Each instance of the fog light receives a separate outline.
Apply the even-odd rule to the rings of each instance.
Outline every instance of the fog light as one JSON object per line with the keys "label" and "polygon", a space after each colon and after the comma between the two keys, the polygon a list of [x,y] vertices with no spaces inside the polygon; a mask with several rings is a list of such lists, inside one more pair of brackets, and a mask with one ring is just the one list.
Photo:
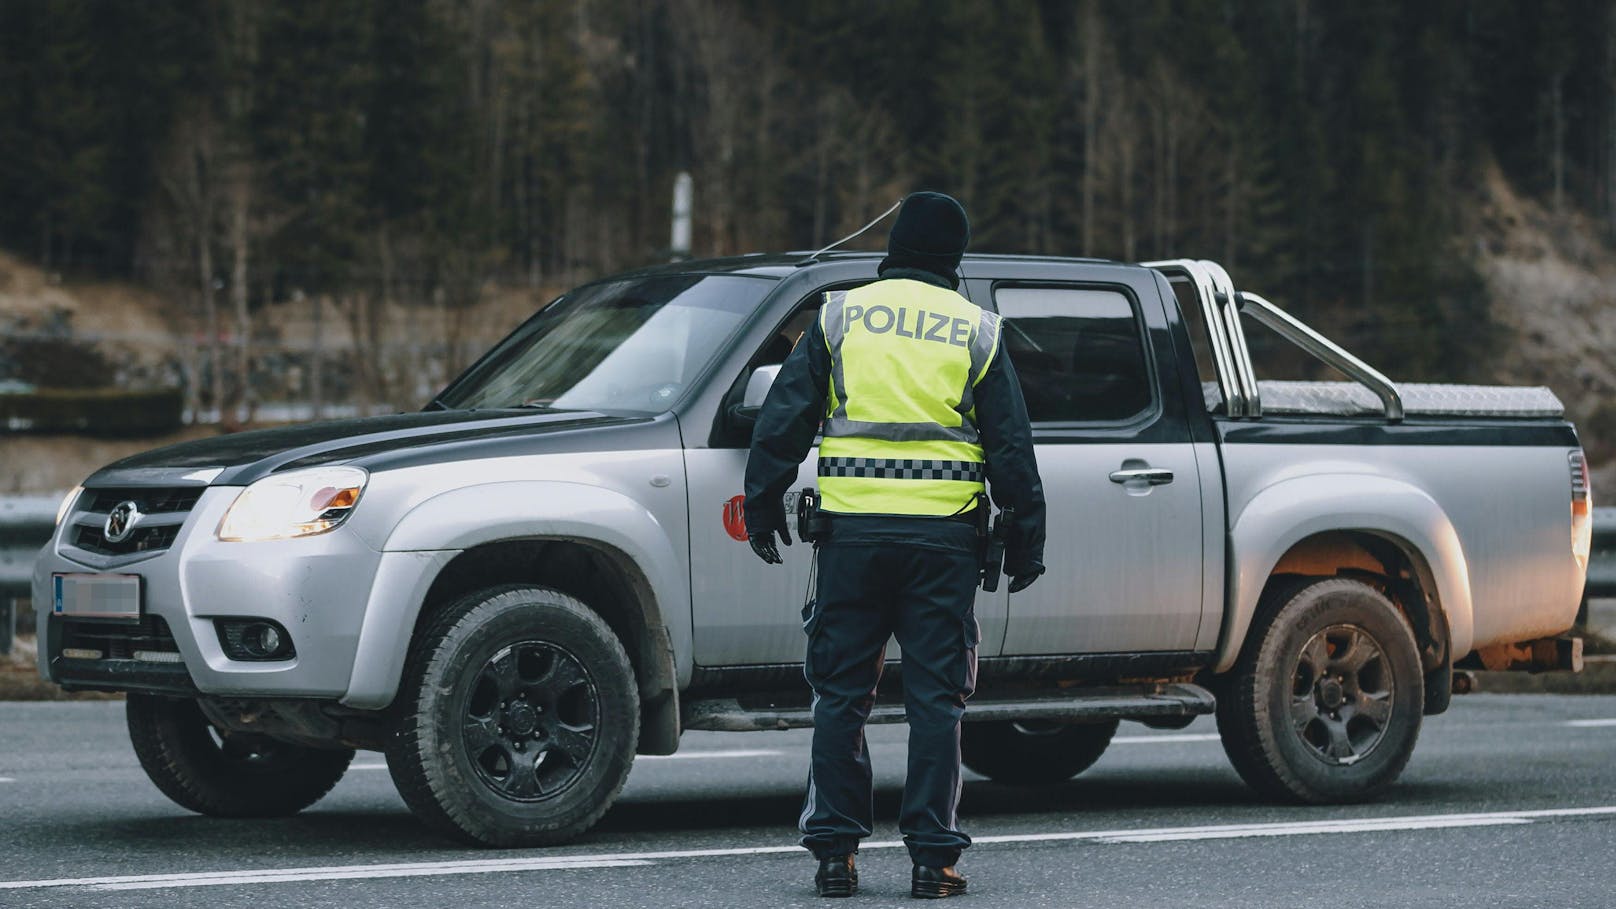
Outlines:
{"label": "fog light", "polygon": [[274,626],[262,623],[248,626],[243,636],[243,645],[250,654],[262,658],[269,657],[280,651],[282,644],[282,637],[280,633]]}
{"label": "fog light", "polygon": [[290,659],[295,655],[290,637],[284,628],[276,622],[265,619],[220,619],[215,622],[222,648],[230,659],[245,661],[270,661]]}

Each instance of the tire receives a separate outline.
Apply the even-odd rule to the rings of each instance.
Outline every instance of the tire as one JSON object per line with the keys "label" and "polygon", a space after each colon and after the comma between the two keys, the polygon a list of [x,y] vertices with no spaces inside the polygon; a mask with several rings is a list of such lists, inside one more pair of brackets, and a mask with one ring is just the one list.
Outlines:
{"label": "tire", "polygon": [[1242,654],[1223,687],[1217,710],[1218,729],[1227,755],[1242,779],[1264,796],[1294,803],[1350,803],[1373,799],[1393,783],[1406,765],[1417,741],[1425,701],[1421,667],[1413,633],[1399,610],[1376,589],[1355,580],[1330,579],[1287,588],[1262,603]]}
{"label": "tire", "polygon": [[632,767],[639,729],[639,705],[635,677],[623,646],[601,617],[573,597],[542,587],[502,587],[473,594],[447,607],[419,632],[410,652],[395,709],[398,724],[386,752],[388,767],[404,801],[427,825],[455,839],[486,846],[515,847],[561,844],[581,835],[602,817],[622,788]]}
{"label": "tire", "polygon": [[994,781],[1014,785],[1037,786],[1064,782],[1092,766],[1105,751],[1118,727],[1118,720],[1090,724],[1066,724],[1030,721],[995,721],[964,724],[962,728],[962,762],[972,770]]}
{"label": "tire", "polygon": [[243,818],[292,816],[318,801],[342,778],[355,753],[350,749],[319,749],[277,741],[266,736],[237,733],[222,735],[208,721],[194,700],[133,693],[126,698],[127,723],[134,750],[147,775],[166,796],[184,808],[209,816]]}

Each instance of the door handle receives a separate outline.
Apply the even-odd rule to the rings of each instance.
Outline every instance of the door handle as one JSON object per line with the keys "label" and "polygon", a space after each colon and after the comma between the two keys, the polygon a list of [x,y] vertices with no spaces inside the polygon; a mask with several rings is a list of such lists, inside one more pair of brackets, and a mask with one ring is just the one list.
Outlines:
{"label": "door handle", "polygon": [[1119,484],[1126,484],[1132,481],[1143,481],[1152,486],[1171,484],[1175,478],[1172,469],[1147,467],[1126,467],[1109,473],[1109,478],[1111,482]]}

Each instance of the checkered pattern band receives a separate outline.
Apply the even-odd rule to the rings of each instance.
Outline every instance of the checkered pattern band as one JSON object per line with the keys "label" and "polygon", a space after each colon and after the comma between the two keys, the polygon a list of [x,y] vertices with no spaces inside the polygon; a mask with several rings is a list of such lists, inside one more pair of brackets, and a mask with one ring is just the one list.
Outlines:
{"label": "checkered pattern band", "polygon": [[985,478],[984,464],[978,462],[938,460],[871,459],[865,458],[825,457],[818,460],[818,474],[822,477],[853,477],[916,480],[950,480],[982,483]]}

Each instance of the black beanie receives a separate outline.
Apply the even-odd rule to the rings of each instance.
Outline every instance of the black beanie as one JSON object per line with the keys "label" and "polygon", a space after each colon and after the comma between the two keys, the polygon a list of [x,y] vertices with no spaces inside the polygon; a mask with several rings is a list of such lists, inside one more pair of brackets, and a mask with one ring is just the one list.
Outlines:
{"label": "black beanie", "polygon": [[911,194],[904,199],[889,237],[888,254],[877,269],[879,274],[893,268],[912,268],[928,271],[946,279],[954,286],[958,286],[957,268],[970,239],[970,228],[964,208],[957,200],[945,194],[924,191]]}

